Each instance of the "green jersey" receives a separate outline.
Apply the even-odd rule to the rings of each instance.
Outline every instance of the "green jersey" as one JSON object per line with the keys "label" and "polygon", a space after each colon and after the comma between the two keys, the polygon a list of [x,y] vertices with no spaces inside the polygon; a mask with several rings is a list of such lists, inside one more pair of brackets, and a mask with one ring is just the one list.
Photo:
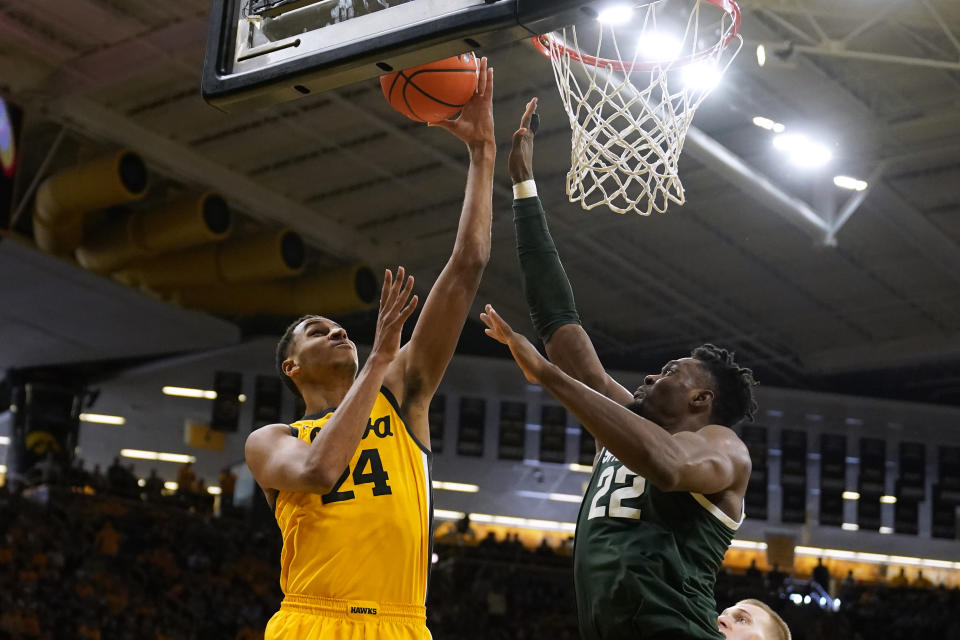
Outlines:
{"label": "green jersey", "polygon": [[713,590],[718,569],[739,525],[701,494],[661,491],[623,465],[608,451],[602,450],[580,508],[575,538],[574,567],[580,630],[583,640],[720,640]]}

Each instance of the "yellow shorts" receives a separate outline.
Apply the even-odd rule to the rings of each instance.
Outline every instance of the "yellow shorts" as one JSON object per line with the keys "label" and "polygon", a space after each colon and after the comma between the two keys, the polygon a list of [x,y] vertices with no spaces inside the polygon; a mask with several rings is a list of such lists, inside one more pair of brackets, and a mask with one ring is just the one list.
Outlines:
{"label": "yellow shorts", "polygon": [[433,640],[425,623],[425,607],[417,605],[407,605],[368,601],[350,601],[292,594],[284,596],[280,609],[267,623],[264,640]]}

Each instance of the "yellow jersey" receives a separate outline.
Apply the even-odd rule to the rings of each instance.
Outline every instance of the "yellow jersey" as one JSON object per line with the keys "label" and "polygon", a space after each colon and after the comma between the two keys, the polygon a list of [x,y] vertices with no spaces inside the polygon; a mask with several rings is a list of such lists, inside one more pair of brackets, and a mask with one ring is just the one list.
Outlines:
{"label": "yellow jersey", "polygon": [[[430,534],[433,506],[430,474],[431,454],[408,430],[401,416],[398,403],[390,391],[382,386],[373,406],[365,433],[347,468],[328,493],[278,492],[275,501],[275,515],[282,534],[281,587],[284,594],[352,600],[424,605],[431,557]],[[310,443],[334,414],[332,409],[290,424],[291,434]]]}

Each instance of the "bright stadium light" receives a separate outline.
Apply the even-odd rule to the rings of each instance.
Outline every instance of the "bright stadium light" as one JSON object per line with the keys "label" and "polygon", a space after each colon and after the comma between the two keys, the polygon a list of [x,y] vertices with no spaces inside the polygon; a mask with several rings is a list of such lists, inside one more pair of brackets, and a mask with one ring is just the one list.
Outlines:
{"label": "bright stadium light", "polygon": [[10,437],[8,436],[0,436],[0,445],[9,445],[10,443]]}
{"label": "bright stadium light", "polygon": [[859,179],[848,176],[839,175],[834,178],[834,183],[837,187],[858,192],[866,190],[869,186],[867,182]]}
{"label": "bright stadium light", "polygon": [[475,493],[479,491],[479,486],[474,484],[439,481],[433,481],[431,486],[435,489],[471,493]]}
{"label": "bright stadium light", "polygon": [[179,454],[143,450],[131,449],[121,449],[120,456],[127,458],[150,460],[183,463],[195,463],[196,459],[193,455]]}
{"label": "bright stadium light", "polygon": [[717,86],[722,78],[722,72],[715,64],[707,62],[702,62],[689,65],[683,68],[682,75],[684,82],[689,88],[703,90],[708,90]]}
{"label": "bright stadium light", "polygon": [[758,66],[763,67],[765,66],[767,58],[765,45],[761,44],[757,46],[756,55]]}
{"label": "bright stadium light", "polygon": [[[181,397],[209,399],[217,399],[217,391],[211,390],[171,386],[164,386],[161,391],[166,395]],[[241,403],[246,402],[247,398],[246,394],[239,394],[238,399]]]}
{"label": "bright stadium light", "polygon": [[887,535],[888,534],[893,534],[894,532],[893,528],[888,526],[881,526],[879,529],[879,533]]}
{"label": "bright stadium light", "polygon": [[680,56],[683,50],[684,44],[682,40],[672,35],[660,32],[653,32],[644,35],[638,44],[638,51],[641,57],[649,61],[668,62],[673,60]]}
{"label": "bright stadium light", "polygon": [[859,529],[859,525],[855,523],[848,523],[844,522],[846,523],[842,523],[842,529],[848,531],[858,531]]}
{"label": "bright stadium light", "polygon": [[842,498],[845,500],[855,501],[860,499],[860,493],[853,491],[844,491],[842,494]]}
{"label": "bright stadium light", "polygon": [[592,473],[593,470],[591,466],[578,464],[576,463],[572,463],[568,465],[568,469],[575,472],[588,473]]}
{"label": "bright stadium light", "polygon": [[816,168],[824,166],[832,160],[833,154],[825,145],[814,141],[802,134],[780,134],[773,139],[773,147],[787,154],[788,158],[794,165],[806,168]]}
{"label": "bright stadium light", "polygon": [[786,126],[780,123],[768,118],[760,116],[755,116],[752,121],[755,126],[777,133],[782,133],[786,130]]}
{"label": "bright stadium light", "polygon": [[106,415],[102,414],[82,413],[79,416],[79,420],[84,422],[114,425],[125,425],[125,418],[121,416]]}
{"label": "bright stadium light", "polygon": [[896,496],[890,495],[882,495],[880,498],[880,502],[883,504],[896,504],[897,500]]}
{"label": "bright stadium light", "polygon": [[177,482],[173,481],[166,481],[163,486],[166,490],[173,491],[177,491],[179,486]]}
{"label": "bright stadium light", "polygon": [[602,23],[614,26],[624,24],[630,21],[633,15],[633,8],[627,4],[618,4],[607,7],[600,12],[596,20]]}

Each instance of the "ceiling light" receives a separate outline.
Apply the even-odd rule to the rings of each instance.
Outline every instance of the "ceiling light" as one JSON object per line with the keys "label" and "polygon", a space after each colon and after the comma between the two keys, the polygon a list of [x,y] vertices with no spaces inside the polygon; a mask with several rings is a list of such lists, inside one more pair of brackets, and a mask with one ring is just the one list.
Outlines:
{"label": "ceiling light", "polygon": [[164,386],[161,391],[166,395],[181,397],[203,398],[208,399],[215,399],[217,396],[216,391],[172,386]]}
{"label": "ceiling light", "polygon": [[884,504],[896,504],[897,500],[896,496],[888,495],[882,495],[880,498],[880,502]]}
{"label": "ceiling light", "polygon": [[717,86],[722,78],[722,71],[714,64],[707,62],[702,62],[689,65],[683,68],[682,74],[684,83],[690,88],[704,90],[709,90]]}
{"label": "ceiling light", "polygon": [[6,436],[0,436],[0,445],[9,445],[10,443],[10,437]]}
{"label": "ceiling light", "polygon": [[221,495],[222,491],[221,487],[217,486],[208,486],[207,489],[207,493],[211,495]]}
{"label": "ceiling light", "polygon": [[624,4],[613,5],[602,10],[596,19],[603,24],[616,25],[621,25],[629,22],[633,15],[633,9],[630,5]]}
{"label": "ceiling light", "polygon": [[774,137],[773,144],[775,148],[786,153],[790,161],[795,165],[807,168],[816,168],[828,164],[832,159],[832,152],[824,145],[814,141],[802,134],[781,134]]}
{"label": "ceiling light", "polygon": [[886,526],[881,526],[879,529],[879,533],[882,534],[891,534],[894,532],[892,527]]}
{"label": "ceiling light", "polygon": [[151,451],[132,449],[121,449],[120,456],[127,458],[151,460],[170,462],[187,463],[193,463],[197,460],[194,456],[182,454],[164,453]]}
{"label": "ceiling light", "polygon": [[569,470],[577,472],[587,473],[591,473],[593,469],[591,466],[578,464],[576,463],[572,463],[568,465]]}
{"label": "ceiling light", "polygon": [[[161,391],[166,395],[182,397],[209,399],[217,399],[217,391],[201,389],[170,386],[164,386]],[[239,394],[238,397],[239,402],[244,403],[247,399],[246,394]]]}
{"label": "ceiling light", "polygon": [[864,191],[869,186],[867,182],[856,178],[841,175],[834,178],[834,183],[837,187],[855,191]]}
{"label": "ceiling light", "polygon": [[177,482],[173,481],[167,481],[163,484],[164,488],[170,491],[177,491],[178,487],[179,486]]}
{"label": "ceiling light", "polygon": [[761,44],[756,47],[756,55],[758,66],[763,67],[766,63],[766,50],[765,45]]}
{"label": "ceiling light", "polygon": [[475,493],[479,491],[478,485],[453,482],[433,481],[431,486],[436,489],[472,493]]}
{"label": "ceiling light", "polygon": [[844,491],[842,494],[842,498],[845,500],[859,500],[860,496],[859,492],[851,491]]}
{"label": "ceiling light", "polygon": [[683,50],[684,46],[683,40],[669,34],[658,32],[652,32],[644,35],[638,44],[638,51],[641,57],[647,60],[661,62],[669,62],[679,57]]}
{"label": "ceiling light", "polygon": [[783,133],[786,129],[785,125],[768,118],[760,116],[757,116],[752,119],[753,124],[761,128],[772,131],[776,133]]}
{"label": "ceiling light", "polygon": [[854,523],[843,523],[842,525],[842,529],[848,531],[857,531],[859,528],[858,524]]}
{"label": "ceiling light", "polygon": [[115,425],[121,425],[125,424],[125,418],[121,416],[106,415],[102,414],[80,413],[79,420],[84,422],[104,424]]}
{"label": "ceiling light", "polygon": [[562,502],[579,503],[582,501],[582,495],[560,493],[544,492],[521,490],[517,490],[515,493],[519,496],[529,498]]}
{"label": "ceiling light", "polygon": [[7,472],[7,467],[4,465],[0,465],[0,474],[6,474]]}
{"label": "ceiling light", "polygon": [[146,486],[146,479],[144,478],[139,478],[137,482],[138,484],[138,486],[142,488]]}

